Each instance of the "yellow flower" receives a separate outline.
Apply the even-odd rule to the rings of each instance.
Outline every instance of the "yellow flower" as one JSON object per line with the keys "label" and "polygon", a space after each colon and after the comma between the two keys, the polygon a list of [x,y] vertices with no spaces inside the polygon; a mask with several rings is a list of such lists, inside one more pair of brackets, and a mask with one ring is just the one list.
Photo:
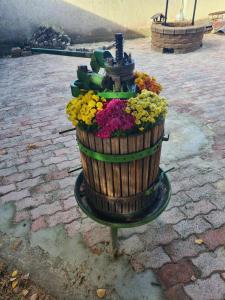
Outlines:
{"label": "yellow flower", "polygon": [[93,108],[94,109],[91,109],[90,113],[94,114],[98,111],[97,110]]}
{"label": "yellow flower", "polygon": [[140,131],[144,131],[144,124],[154,124],[160,116],[161,117],[165,117],[165,116],[167,112],[167,108],[168,104],[166,99],[152,92],[147,90],[144,90],[134,98],[130,98],[127,103],[126,112],[131,114],[135,117],[135,121],[136,125],[138,125]]}
{"label": "yellow flower", "polygon": [[96,105],[98,110],[102,109],[103,105],[101,102],[97,102],[97,104]]}
{"label": "yellow flower", "polygon": [[78,122],[79,121],[75,120],[73,122],[72,120],[72,124],[75,126],[77,126]]}
{"label": "yellow flower", "polygon": [[66,114],[68,115],[68,119],[71,121],[74,126],[78,126],[79,122],[83,122],[87,125],[92,125],[95,121],[95,116],[98,110],[102,109],[103,105],[102,102],[106,102],[105,98],[102,98],[94,94],[94,91],[88,91],[88,92],[80,94],[78,97],[72,98],[66,106]]}
{"label": "yellow flower", "polygon": [[93,95],[92,99],[96,101],[100,100],[99,99],[99,96],[95,95]]}
{"label": "yellow flower", "polygon": [[95,107],[96,103],[94,100],[90,100],[88,104],[89,108],[91,108]]}

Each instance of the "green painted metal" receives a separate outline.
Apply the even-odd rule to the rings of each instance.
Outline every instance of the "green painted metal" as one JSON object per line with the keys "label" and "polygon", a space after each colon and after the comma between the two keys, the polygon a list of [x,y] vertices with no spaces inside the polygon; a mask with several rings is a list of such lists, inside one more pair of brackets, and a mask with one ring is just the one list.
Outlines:
{"label": "green painted metal", "polygon": [[87,90],[91,90],[91,89],[95,90],[98,89],[98,90],[102,88],[102,86],[103,76],[99,74],[92,72],[83,72],[78,70],[77,72],[78,80],[71,82],[70,87],[71,85],[71,92],[73,97],[76,97],[80,95],[80,90],[82,89]]}
{"label": "green painted metal", "polygon": [[[129,221],[119,222],[115,220],[116,221],[111,221],[105,218],[99,216],[96,212],[92,210],[90,206],[82,201],[82,197],[80,197],[79,193],[79,189],[81,184],[83,181],[83,173],[81,172],[77,178],[75,186],[75,197],[79,206],[84,213],[89,217],[95,221],[106,226],[108,226],[112,228],[130,228],[144,225],[156,219],[166,208],[170,200],[172,191],[171,190],[171,185],[169,180],[168,177],[164,171],[164,175],[162,183],[161,183],[165,190],[166,190],[162,197],[159,198],[155,207],[148,212],[148,211],[141,217],[139,219],[135,217],[133,220],[132,217]],[[163,172],[162,168],[159,172]]]}
{"label": "green painted metal", "polygon": [[54,49],[38,48],[33,48],[30,50],[34,53],[39,53],[55,55],[67,56],[74,57],[78,57],[91,58],[93,54],[93,51],[81,51],[63,50]]}
{"label": "green painted metal", "polygon": [[91,60],[90,64],[93,72],[87,70],[79,69],[78,67],[77,76],[78,80],[71,83],[71,92],[74,97],[78,97],[80,93],[80,89],[90,90],[91,89],[100,91],[104,89],[102,89],[102,83],[104,76],[99,74],[98,73],[101,68],[105,68],[105,63],[108,58],[112,58],[112,54],[108,50],[104,50],[98,49],[94,51],[82,51],[62,50],[54,49],[36,48],[32,48],[32,53],[40,53],[65,56],[76,57],[90,58]]}
{"label": "green painted metal", "polygon": [[103,50],[99,49],[92,51],[83,51],[63,50],[55,49],[37,48],[33,48],[30,50],[34,53],[39,53],[55,55],[67,56],[74,57],[79,57],[88,58],[92,59],[90,64],[92,68],[93,71],[98,73],[100,69],[101,68],[105,68],[105,62],[107,58],[111,58],[112,54],[107,50]]}
{"label": "green painted metal", "polygon": [[103,79],[102,75],[96,73],[92,73],[92,75],[91,73],[89,77],[90,83],[90,84],[100,88],[102,87],[102,83]]}
{"label": "green painted metal", "polygon": [[117,256],[118,250],[118,228],[116,227],[112,227],[110,228],[111,230],[111,248],[112,254],[114,257]]}
{"label": "green painted metal", "polygon": [[114,92],[108,91],[106,92],[100,92],[99,91],[98,96],[103,97],[107,99],[128,99],[136,96],[136,93],[134,92]]}
{"label": "green painted metal", "polygon": [[[80,57],[87,58],[91,59],[90,63],[92,71],[88,70],[88,66],[82,65],[78,66],[77,75],[78,80],[72,83],[71,84],[71,92],[74,98],[80,95],[81,89],[86,91],[93,90],[97,92],[101,92],[109,90],[116,90],[122,93],[114,94],[108,91],[103,95],[106,99],[119,98],[127,99],[136,95],[132,92],[135,88],[135,85],[129,81],[133,78],[132,73],[134,66],[133,62],[129,56],[124,60],[124,64],[120,64],[119,67],[117,66],[118,62],[114,59],[110,51],[101,49],[79,51],[75,50],[62,50],[56,49],[36,48],[32,48],[32,53],[41,53],[53,55],[57,55],[75,57]],[[118,67],[121,74],[120,83],[114,84],[113,74],[112,70],[117,70],[116,75],[118,72]],[[122,45],[116,44],[116,53],[123,51]],[[105,68],[106,74],[100,74],[99,72],[101,68]],[[122,92],[124,91],[130,91],[128,92]]]}
{"label": "green painted metal", "polygon": [[70,85],[71,89],[71,92],[73,97],[78,97],[80,93],[80,89],[78,85],[79,85],[80,82],[77,80],[73,82],[72,81]]}
{"label": "green painted metal", "polygon": [[99,89],[103,88],[102,87],[103,76],[97,73],[91,72],[85,72],[81,70],[78,69],[77,74],[79,86],[86,90],[94,89],[98,88]]}
{"label": "green painted metal", "polygon": [[98,49],[93,52],[93,56],[91,58],[91,62],[90,64],[93,71],[98,73],[100,68],[105,68],[105,63],[107,58],[112,58],[112,54],[107,50],[102,50]]}
{"label": "green painted metal", "polygon": [[160,146],[163,140],[163,136],[155,145],[151,147],[138,152],[131,153],[127,154],[117,154],[119,155],[113,154],[105,154],[97,152],[94,151],[86,147],[78,140],[77,141],[80,151],[87,155],[88,156],[96,160],[105,162],[110,163],[124,163],[133,161],[145,158],[145,157],[153,155],[157,150]]}

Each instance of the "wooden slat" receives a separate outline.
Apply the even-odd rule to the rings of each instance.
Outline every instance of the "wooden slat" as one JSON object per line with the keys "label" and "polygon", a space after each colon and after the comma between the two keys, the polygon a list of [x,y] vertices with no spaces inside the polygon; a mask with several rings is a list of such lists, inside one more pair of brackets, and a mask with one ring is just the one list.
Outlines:
{"label": "wooden slat", "polygon": [[[149,165],[150,157],[145,157],[143,163],[143,191],[144,191],[148,188],[149,182]],[[151,132],[150,130],[146,132],[145,131],[144,138],[144,149],[149,148],[151,144]]]}
{"label": "wooden slat", "polygon": [[210,16],[218,15],[222,15],[225,14],[225,11],[219,11],[211,13],[207,14]]}
{"label": "wooden slat", "polygon": [[[110,163],[105,163],[105,168],[107,184],[107,195],[112,197],[114,194],[113,176],[112,168],[112,164]],[[111,153],[111,146],[110,139],[108,138],[104,139],[103,140],[103,147],[104,153],[109,154]]]}
{"label": "wooden slat", "polygon": [[[101,193],[107,195],[107,183],[106,179],[105,164],[104,162],[99,161],[97,162],[99,173],[99,178]],[[103,153],[103,146],[102,142],[103,142],[101,138],[95,137],[95,147],[97,152],[102,153]]]}
{"label": "wooden slat", "polygon": [[123,213],[129,213],[128,208],[127,202],[124,201],[123,206]]}
{"label": "wooden slat", "polygon": [[153,181],[157,181],[156,180],[158,176],[159,168],[159,163],[161,151],[161,145],[160,148],[157,150],[156,155],[155,164],[153,174]]}
{"label": "wooden slat", "polygon": [[81,163],[82,163],[83,171],[85,177],[88,183],[89,185],[90,183],[90,179],[89,172],[88,168],[89,169],[88,163],[84,154],[82,153],[80,153]]}
{"label": "wooden slat", "polygon": [[[135,166],[136,174],[135,172],[136,180],[136,194],[142,192],[143,188],[143,160],[145,159],[135,160]],[[144,135],[142,134],[137,136],[136,137],[136,150],[137,152],[143,150],[144,138],[143,139]]]}
{"label": "wooden slat", "polygon": [[[129,194],[128,186],[129,182],[129,176],[128,167],[128,163],[122,163],[121,166],[121,193],[123,197],[127,197]],[[128,152],[128,138],[126,137],[120,137],[120,154],[127,154]]]}
{"label": "wooden slat", "polygon": [[[156,158],[155,163],[153,174],[153,180],[155,181],[157,178],[159,170],[159,166],[161,153],[161,149],[162,145],[161,145],[156,154]],[[158,140],[163,136],[164,132],[164,122],[162,122],[159,127]]]}
{"label": "wooden slat", "polygon": [[[153,172],[153,181],[156,181],[158,173],[159,167],[159,160],[161,152],[161,146],[160,146],[156,153],[155,160],[155,162]],[[163,129],[162,123],[160,123],[158,128],[157,141],[161,138]]]}
{"label": "wooden slat", "polygon": [[[86,158],[86,156],[81,152],[80,151],[80,156],[81,162],[83,169],[84,175],[88,183],[90,182],[89,177],[88,164]],[[80,140],[82,143],[82,133],[79,128],[77,128],[76,133],[76,135],[79,141]]]}
{"label": "wooden slat", "polygon": [[[114,196],[117,197],[121,197],[121,187],[120,164],[114,163],[113,164],[113,173],[114,191]],[[119,138],[111,138],[111,146],[112,154],[118,154],[120,153],[120,149]]]}
{"label": "wooden slat", "polygon": [[[98,168],[98,164],[96,160],[95,159],[91,159],[92,166],[93,172],[93,177],[95,186],[95,190],[98,192],[102,191],[100,189],[99,173]],[[91,149],[95,151],[96,150],[95,147],[95,142],[94,135],[92,133],[88,133],[88,138],[90,150]]]}
{"label": "wooden slat", "polygon": [[[154,154],[150,157],[150,169],[149,186],[153,183],[153,178],[154,164],[156,156],[156,153]],[[158,125],[156,126],[152,129],[151,142],[151,146],[152,146],[156,143],[158,135]]]}
{"label": "wooden slat", "polygon": [[[135,161],[128,163],[129,175],[129,196],[134,195],[135,195],[135,181],[136,183],[135,174]],[[132,153],[136,151],[136,137],[134,136],[128,136],[128,153]]]}
{"label": "wooden slat", "polygon": [[108,209],[106,201],[103,201],[102,199],[102,203],[104,211],[108,211]]}
{"label": "wooden slat", "polygon": [[[152,173],[152,182],[155,182],[156,178],[155,173],[156,175],[156,169],[158,168],[157,165],[157,161],[159,153],[159,149],[155,152],[154,156],[154,160],[152,166],[151,175]],[[160,136],[161,130],[160,126],[159,124],[157,133],[156,142],[157,142]]]}
{"label": "wooden slat", "polygon": [[[86,168],[88,172],[88,174],[86,178],[91,187],[95,188],[93,176],[93,173],[91,159],[87,156],[85,154],[81,153],[82,158],[84,158],[86,166]],[[83,131],[85,130],[77,129],[78,131],[78,135],[81,143],[82,143],[87,147],[89,147],[87,132]]]}
{"label": "wooden slat", "polygon": [[113,201],[108,201],[109,209],[110,212],[114,212],[114,205]]}
{"label": "wooden slat", "polygon": [[[95,189],[95,185],[94,178],[93,169],[92,162],[91,158],[85,155],[86,157],[87,162],[88,166],[89,174],[90,186],[94,189]],[[85,146],[89,148],[89,144],[88,133],[85,131],[82,132],[83,136],[83,142]]]}

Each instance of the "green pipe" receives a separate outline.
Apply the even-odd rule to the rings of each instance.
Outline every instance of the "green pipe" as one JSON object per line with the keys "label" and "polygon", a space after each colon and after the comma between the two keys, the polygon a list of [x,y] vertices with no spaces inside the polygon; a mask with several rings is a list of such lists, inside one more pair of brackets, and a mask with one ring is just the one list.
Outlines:
{"label": "green pipe", "polygon": [[33,48],[31,49],[32,53],[39,53],[55,55],[69,56],[74,57],[78,57],[91,58],[93,54],[93,52],[89,51],[79,51],[61,50],[55,49],[37,48]]}
{"label": "green pipe", "polygon": [[89,80],[90,78],[90,83],[96,85],[97,87],[101,87],[102,86],[103,76],[99,74],[95,73],[94,73],[90,75]]}

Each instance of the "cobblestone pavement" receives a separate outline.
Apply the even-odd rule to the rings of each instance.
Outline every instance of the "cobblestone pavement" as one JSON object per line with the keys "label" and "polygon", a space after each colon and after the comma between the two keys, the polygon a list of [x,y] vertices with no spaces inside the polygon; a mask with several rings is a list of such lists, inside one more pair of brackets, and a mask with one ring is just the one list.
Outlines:
{"label": "cobblestone pavement", "polygon": [[[176,170],[170,175],[173,189],[172,199],[168,208],[159,219],[148,225],[137,228],[120,231],[120,254],[128,257],[130,265],[136,273],[140,273],[150,269],[154,271],[165,291],[166,298],[174,300],[194,299],[213,300],[225,299],[225,212],[225,87],[224,83],[225,71],[225,36],[206,35],[204,39],[204,47],[198,51],[183,55],[163,55],[151,51],[148,39],[128,40],[125,47],[132,52],[136,62],[136,68],[154,75],[164,86],[164,93],[169,99],[171,113],[175,112],[181,117],[177,127],[182,127],[182,118],[193,118],[208,136],[208,145],[202,147],[197,153],[181,158],[175,155],[170,161],[164,156],[161,163],[166,166],[175,166]],[[65,104],[70,98],[69,82],[74,78],[77,65],[87,63],[86,59],[80,59],[54,56],[40,55],[15,59],[0,59],[0,68],[0,203],[2,208],[13,209],[11,217],[11,227],[21,224],[28,227],[28,244],[35,235],[52,230],[60,225],[66,233],[65,240],[81,235],[82,240],[95,256],[107,251],[109,235],[107,229],[91,221],[78,209],[73,194],[75,173],[68,174],[67,170],[79,164],[79,155],[73,133],[59,136],[58,131],[71,127],[64,114]],[[5,213],[0,222],[0,230],[8,236],[14,234],[11,228],[3,227]],[[192,134],[183,137],[192,144]]]}

